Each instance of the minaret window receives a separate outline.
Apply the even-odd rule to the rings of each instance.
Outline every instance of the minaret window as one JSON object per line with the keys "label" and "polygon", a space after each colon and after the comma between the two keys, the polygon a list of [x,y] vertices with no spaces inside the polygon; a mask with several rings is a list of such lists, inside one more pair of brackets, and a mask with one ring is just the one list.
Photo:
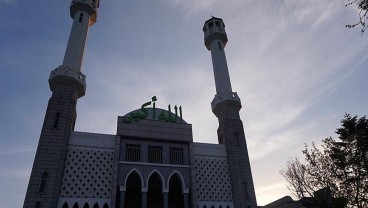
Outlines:
{"label": "minaret window", "polygon": [[216,21],[215,24],[217,27],[221,27],[221,25],[220,21]]}
{"label": "minaret window", "polygon": [[209,25],[209,29],[212,29],[214,27],[214,23],[212,22],[211,22],[207,25]]}
{"label": "minaret window", "polygon": [[233,133],[235,134],[235,139],[237,143],[237,145],[240,145],[240,141],[239,137],[238,132]]}
{"label": "minaret window", "polygon": [[219,50],[222,50],[221,42],[219,40],[218,44]]}
{"label": "minaret window", "polygon": [[79,22],[82,22],[83,18],[83,13],[81,13],[79,17]]}
{"label": "minaret window", "polygon": [[35,207],[36,208],[40,208],[41,203],[38,201],[37,200]]}
{"label": "minaret window", "polygon": [[247,186],[246,182],[243,182],[243,190],[244,198],[248,200],[249,199],[249,195]]}
{"label": "minaret window", "polygon": [[48,174],[49,173],[45,172],[42,174],[41,181],[39,191],[39,193],[45,193],[47,182],[48,178]]}
{"label": "minaret window", "polygon": [[61,115],[59,112],[55,114],[55,116],[53,126],[54,129],[58,129],[59,127],[60,120],[61,116]]}

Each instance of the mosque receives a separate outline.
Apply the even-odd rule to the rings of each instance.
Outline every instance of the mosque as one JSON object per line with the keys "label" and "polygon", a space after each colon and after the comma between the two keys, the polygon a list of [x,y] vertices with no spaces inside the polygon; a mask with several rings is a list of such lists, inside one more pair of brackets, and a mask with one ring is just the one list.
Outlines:
{"label": "mosque", "polygon": [[81,71],[83,55],[89,29],[96,21],[100,0],[72,0],[70,11],[73,23],[63,63],[50,73],[49,82],[52,95],[49,100],[23,207],[28,208],[192,208],[257,208],[256,199],[243,124],[238,113],[242,106],[237,93],[232,90],[224,49],[228,40],[222,19],[213,17],[205,22],[203,27],[205,47],[211,52],[216,89],[216,94],[211,103],[213,113],[218,118],[219,126],[217,130],[218,144],[206,144],[193,142],[192,125],[183,119],[181,106],[170,106],[166,109],[157,108],[155,104],[158,98],[154,96],[135,109],[118,118],[116,135],[79,132],[74,130],[76,119],[76,107],[78,99],[86,94],[86,76]]}

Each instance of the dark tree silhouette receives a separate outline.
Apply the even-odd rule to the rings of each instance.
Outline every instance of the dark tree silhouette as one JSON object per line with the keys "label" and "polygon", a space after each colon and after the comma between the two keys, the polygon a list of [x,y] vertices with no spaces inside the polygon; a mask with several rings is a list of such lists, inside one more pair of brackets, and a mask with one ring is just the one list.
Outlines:
{"label": "dark tree silhouette", "polygon": [[361,32],[364,33],[367,28],[368,25],[367,24],[368,0],[347,0],[347,2],[346,6],[356,6],[359,10],[359,16],[358,21],[352,24],[347,24],[346,27],[351,28],[353,28],[357,26],[361,26]]}
{"label": "dark tree silhouette", "polygon": [[[323,143],[319,149],[313,142],[311,147],[305,146],[303,153],[305,157],[305,164],[302,164],[298,158],[293,159],[289,161],[284,169],[280,171],[287,181],[288,187],[292,194],[300,199],[314,196],[315,203],[323,207],[329,202],[333,203],[335,207],[346,207],[363,208],[368,207],[368,119],[364,116],[360,118],[356,116],[352,117],[347,113],[341,121],[341,127],[336,130],[339,140],[337,141],[330,137],[323,140]],[[332,194],[332,198],[327,195],[321,195],[316,198],[314,192],[327,187]]]}

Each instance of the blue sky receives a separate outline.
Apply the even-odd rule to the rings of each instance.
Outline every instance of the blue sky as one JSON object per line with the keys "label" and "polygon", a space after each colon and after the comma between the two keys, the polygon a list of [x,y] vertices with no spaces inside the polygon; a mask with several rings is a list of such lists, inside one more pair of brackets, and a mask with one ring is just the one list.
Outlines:
{"label": "blue sky", "polygon": [[[345,113],[362,116],[367,114],[368,98],[367,94],[368,84],[368,46],[367,35],[361,36],[359,29],[348,29],[344,26],[357,20],[357,11],[353,8],[345,8],[343,0],[261,0],[232,0],[228,1],[214,0],[161,0],[121,1],[101,0],[97,23],[90,29],[82,71],[87,75],[87,93],[78,102],[76,131],[115,134],[117,117],[135,109],[155,95],[159,98],[155,106],[163,108],[169,104],[183,106],[183,118],[193,125],[194,140],[198,142],[216,143],[217,118],[211,112],[210,103],[215,93],[215,89],[210,52],[203,45],[202,23],[213,15],[224,19],[229,40],[225,49],[233,88],[242,100],[241,117],[244,123],[258,203],[263,205],[289,194],[284,181],[279,172],[290,158],[300,155],[305,143],[318,142],[324,138],[335,135],[334,131]],[[21,207],[23,202],[48,100],[51,94],[47,81],[50,72],[62,63],[72,22],[69,16],[69,1],[48,1],[0,0],[0,96],[1,135],[0,141],[0,207]]]}

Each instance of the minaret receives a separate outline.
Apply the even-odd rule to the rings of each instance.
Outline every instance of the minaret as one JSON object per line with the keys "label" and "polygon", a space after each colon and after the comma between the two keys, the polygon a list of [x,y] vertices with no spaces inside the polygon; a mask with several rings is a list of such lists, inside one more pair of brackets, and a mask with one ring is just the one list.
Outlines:
{"label": "minaret", "polygon": [[96,22],[96,16],[99,5],[99,0],[73,0],[70,7],[70,14],[73,19],[73,24],[64,58],[63,64],[51,72],[49,79],[49,83],[52,95],[49,100],[33,166],[23,207],[26,208],[56,208],[59,195],[65,160],[67,152],[70,134],[74,128],[76,117],[76,109],[77,99],[84,95],[86,89],[85,76],[81,71],[82,60],[89,27]]}
{"label": "minaret", "polygon": [[251,171],[245,136],[243,124],[240,118],[239,112],[241,108],[241,102],[236,92],[232,91],[225,53],[224,48],[228,40],[226,35],[224,22],[219,18],[213,17],[206,21],[203,28],[205,45],[211,52],[216,88],[216,94],[211,104],[213,113],[215,114],[219,122],[219,127],[217,131],[219,143],[225,145],[227,154],[229,171],[230,175],[230,180],[232,188],[233,202],[235,208],[257,208],[256,199]]}

